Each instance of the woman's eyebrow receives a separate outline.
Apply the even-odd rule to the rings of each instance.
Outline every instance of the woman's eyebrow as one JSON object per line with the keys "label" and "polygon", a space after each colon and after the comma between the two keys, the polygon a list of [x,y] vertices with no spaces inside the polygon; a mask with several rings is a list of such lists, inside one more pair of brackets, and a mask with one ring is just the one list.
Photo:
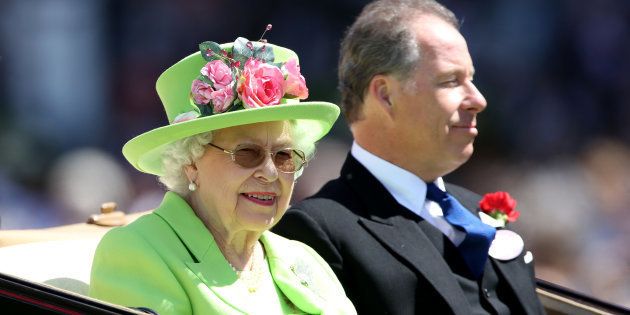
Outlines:
{"label": "woman's eyebrow", "polygon": [[249,144],[268,145],[270,138],[273,142],[273,140],[280,140],[270,144],[272,147],[276,148],[281,147],[289,147],[294,145],[293,139],[290,136],[277,138],[273,137],[269,138],[265,140],[248,136],[238,135],[231,139],[236,145],[243,144]]}

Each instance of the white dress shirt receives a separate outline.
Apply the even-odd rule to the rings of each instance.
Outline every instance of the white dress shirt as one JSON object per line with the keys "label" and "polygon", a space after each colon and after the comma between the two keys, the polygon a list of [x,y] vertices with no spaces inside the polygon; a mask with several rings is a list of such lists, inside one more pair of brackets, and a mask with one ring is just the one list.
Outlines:
{"label": "white dress shirt", "polygon": [[[410,172],[379,157],[367,151],[355,142],[353,142],[351,150],[352,156],[360,162],[387,190],[396,200],[400,204],[412,212],[421,217],[438,229],[452,241],[457,246],[465,239],[465,233],[456,229],[449,223],[445,219],[441,208],[438,203],[426,199],[427,185],[423,180]],[[445,190],[445,185],[441,177],[434,182],[440,189]]]}

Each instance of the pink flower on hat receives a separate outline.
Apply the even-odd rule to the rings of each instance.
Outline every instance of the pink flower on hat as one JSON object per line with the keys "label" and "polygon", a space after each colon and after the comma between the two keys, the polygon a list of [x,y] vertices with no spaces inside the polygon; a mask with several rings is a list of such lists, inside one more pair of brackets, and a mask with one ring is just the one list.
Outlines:
{"label": "pink flower on hat", "polygon": [[231,84],[233,81],[232,73],[230,67],[220,60],[216,60],[209,62],[202,68],[200,72],[205,76],[212,82],[215,89],[218,90],[222,89]]}
{"label": "pink flower on hat", "polygon": [[233,83],[219,90],[212,92],[210,96],[212,102],[213,108],[213,113],[221,113],[227,111],[230,107],[235,98],[234,89],[234,83]]}
{"label": "pink flower on hat", "polygon": [[239,81],[238,90],[239,97],[243,102],[244,107],[253,108],[279,104],[281,99],[284,95],[284,77],[281,71],[278,67],[267,64],[256,59],[249,58],[244,66],[242,76]]}
{"label": "pink flower on hat", "polygon": [[300,67],[295,58],[290,58],[282,67],[282,71],[286,77],[284,88],[286,94],[293,96],[299,99],[306,99],[308,96],[308,88],[306,87],[305,78],[301,75],[300,71]]}
{"label": "pink flower on hat", "polygon": [[199,115],[200,114],[195,111],[191,111],[183,113],[182,113],[176,116],[173,120],[172,124],[183,122],[187,121],[192,120],[198,117]]}
{"label": "pink flower on hat", "polygon": [[210,85],[200,80],[194,79],[192,83],[191,91],[195,104],[201,105],[208,104],[211,99],[211,93],[214,91]]}

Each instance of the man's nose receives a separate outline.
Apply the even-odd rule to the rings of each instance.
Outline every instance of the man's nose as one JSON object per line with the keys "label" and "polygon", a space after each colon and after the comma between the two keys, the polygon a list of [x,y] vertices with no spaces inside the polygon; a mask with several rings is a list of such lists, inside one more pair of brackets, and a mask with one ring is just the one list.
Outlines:
{"label": "man's nose", "polygon": [[469,85],[467,89],[468,94],[463,104],[466,110],[472,111],[478,113],[485,109],[487,105],[487,101],[483,95],[472,82],[469,82]]}

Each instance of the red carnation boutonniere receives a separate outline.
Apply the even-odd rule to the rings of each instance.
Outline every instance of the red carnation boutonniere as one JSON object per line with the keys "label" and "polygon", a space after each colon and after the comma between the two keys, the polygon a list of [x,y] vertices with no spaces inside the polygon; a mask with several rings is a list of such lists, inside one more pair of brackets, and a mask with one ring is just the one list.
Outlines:
{"label": "red carnation boutonniere", "polygon": [[497,192],[485,194],[479,204],[480,209],[486,214],[498,221],[502,222],[504,227],[509,222],[515,222],[520,215],[520,212],[515,209],[517,202],[506,192],[500,191]]}

